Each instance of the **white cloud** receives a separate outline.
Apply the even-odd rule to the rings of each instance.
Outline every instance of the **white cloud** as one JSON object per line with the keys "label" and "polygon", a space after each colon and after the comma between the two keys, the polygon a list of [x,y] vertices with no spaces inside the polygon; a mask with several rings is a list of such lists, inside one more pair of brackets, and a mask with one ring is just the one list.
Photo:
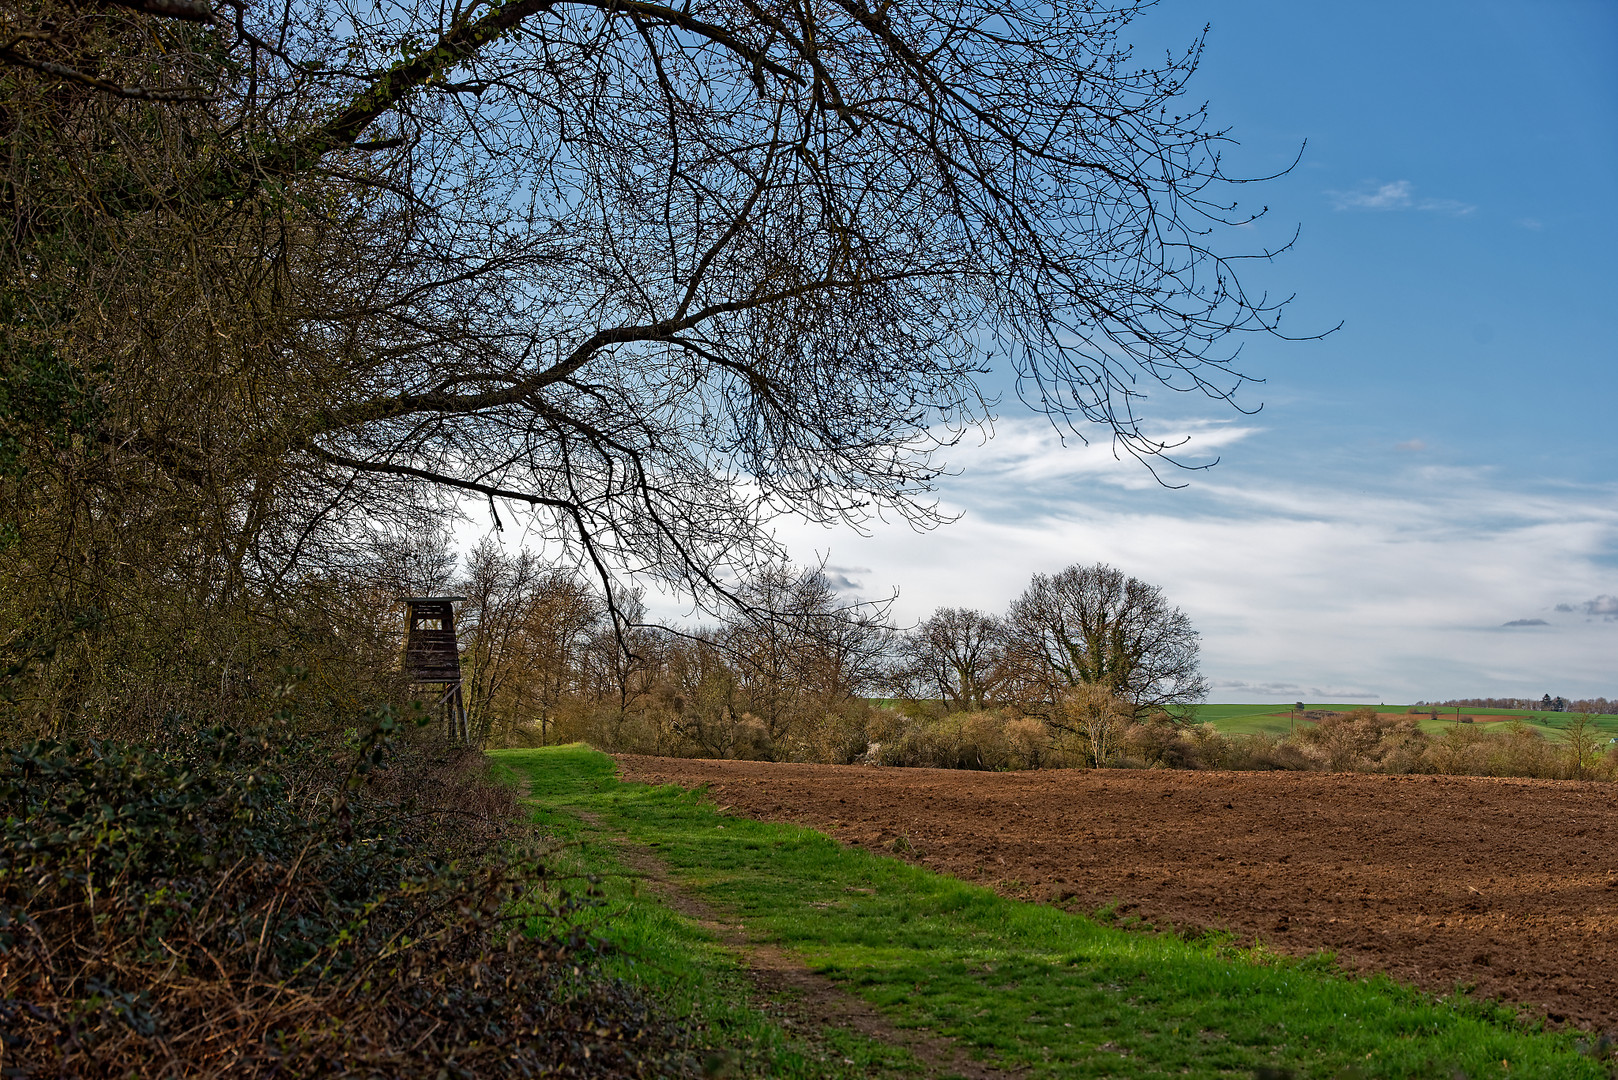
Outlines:
{"label": "white cloud", "polygon": [[[970,471],[960,479],[976,488],[1022,486],[1078,481],[1099,482],[1130,489],[1163,487],[1135,457],[1106,440],[1093,440],[1086,444],[1070,434],[1064,447],[1062,436],[1044,419],[1016,419],[997,423],[992,439],[966,442],[953,449],[944,463],[946,468],[967,463]],[[1172,456],[1192,467],[1216,460],[1220,450],[1251,437],[1257,428],[1212,421],[1199,421],[1173,428],[1146,431],[1148,437],[1168,447]],[[1158,462],[1158,472],[1171,484],[1179,481],[1180,469],[1166,462]]]}
{"label": "white cloud", "polygon": [[1398,443],[1396,447],[1400,451],[1413,453],[1423,451],[1427,449],[1427,444],[1422,440],[1418,438],[1412,439]]}
{"label": "white cloud", "polygon": [[1412,184],[1406,179],[1378,186],[1374,190],[1356,192],[1328,191],[1336,209],[1370,209],[1374,210],[1407,209],[1412,205]]}
{"label": "white cloud", "polygon": [[1360,210],[1383,211],[1412,210],[1462,216],[1474,213],[1476,206],[1452,199],[1416,198],[1414,184],[1407,179],[1388,183],[1367,185],[1355,191],[1329,190],[1325,192],[1336,210]]}
{"label": "white cloud", "polygon": [[[1002,611],[1033,574],[1100,560],[1164,587],[1173,602],[1185,608],[1203,635],[1203,666],[1222,700],[1281,698],[1396,701],[1478,695],[1517,695],[1555,685],[1564,696],[1613,695],[1618,638],[1618,587],[1612,559],[1618,548],[1618,489],[1508,490],[1489,469],[1411,468],[1375,484],[1366,473],[1354,486],[1252,479],[1223,468],[1199,475],[1190,491],[1160,491],[1136,462],[1113,462],[1109,447],[1060,448],[1054,436],[1032,423],[1002,426],[1001,438],[960,457],[966,471],[943,488],[943,510],[961,512],[961,521],[922,535],[901,526],[876,528],[868,538],[783,520],[779,532],[794,552],[824,551],[871,568],[864,579],[874,593],[899,587],[897,616],[914,621],[942,604]],[[1259,429],[1212,425],[1189,429],[1191,453],[1260,436]],[[1553,617],[1552,605],[1570,594],[1598,597],[1530,635],[1501,625],[1508,618]],[[1259,695],[1258,687],[1297,688]]]}

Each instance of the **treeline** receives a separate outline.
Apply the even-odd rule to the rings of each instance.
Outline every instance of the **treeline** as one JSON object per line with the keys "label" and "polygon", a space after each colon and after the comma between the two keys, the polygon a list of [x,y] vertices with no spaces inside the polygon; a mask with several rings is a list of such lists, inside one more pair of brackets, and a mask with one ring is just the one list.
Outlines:
{"label": "treeline", "polygon": [[1194,702],[1206,692],[1197,667],[1197,637],[1184,613],[1168,604],[1160,590],[1104,565],[1074,566],[1054,576],[1037,575],[1004,615],[944,607],[913,628],[895,628],[886,604],[845,603],[817,569],[764,568],[736,585],[729,616],[697,629],[647,623],[639,596],[607,597],[574,573],[543,567],[531,552],[508,553],[491,540],[471,552],[462,576],[421,583],[467,596],[461,619],[468,706],[475,738],[501,746],[582,739],[610,749],[661,754],[848,763],[857,760],[995,768],[1112,760],[1124,728]]}
{"label": "treeline", "polygon": [[1594,714],[1598,715],[1618,713],[1618,702],[1601,697],[1571,700],[1547,694],[1540,699],[1494,698],[1477,698],[1455,699],[1438,702],[1419,701],[1414,704],[1418,707],[1425,706],[1436,708],[1476,708],[1547,711]]}
{"label": "treeline", "polygon": [[433,586],[465,593],[464,658],[475,731],[493,745],[582,740],[609,750],[663,755],[979,769],[1094,767],[1353,771],[1611,779],[1618,773],[1618,750],[1584,719],[1553,739],[1524,724],[1457,724],[1437,735],[1422,731],[1416,718],[1370,711],[1312,713],[1287,736],[1227,735],[1196,721],[1189,706],[1205,692],[1196,665],[1197,634],[1160,591],[1105,565],[1075,566],[1054,575],[1036,575],[1003,614],[944,607],[912,627],[895,627],[884,604],[845,604],[819,571],[778,567],[760,572],[736,586],[737,609],[702,630],[649,624],[636,597],[619,597],[617,625],[603,596],[581,577],[487,542],[472,551],[463,574],[443,577]]}

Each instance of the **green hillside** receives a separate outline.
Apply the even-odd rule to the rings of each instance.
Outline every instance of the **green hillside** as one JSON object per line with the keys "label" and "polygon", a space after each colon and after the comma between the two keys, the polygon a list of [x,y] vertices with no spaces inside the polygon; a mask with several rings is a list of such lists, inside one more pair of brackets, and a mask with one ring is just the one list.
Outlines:
{"label": "green hillside", "polygon": [[[1224,734],[1251,734],[1260,732],[1278,735],[1288,734],[1295,722],[1291,702],[1267,704],[1214,704],[1197,706],[1194,713],[1197,721],[1210,724]],[[1519,719],[1549,736],[1554,736],[1578,714],[1520,710],[1462,708],[1459,715],[1474,717],[1477,722],[1487,724]],[[1417,715],[1422,730],[1438,733],[1454,722],[1454,708],[1439,709],[1439,718],[1434,720],[1426,708]],[[1349,711],[1367,707],[1364,703],[1305,703],[1305,711]],[[1610,737],[1618,737],[1618,715],[1607,714],[1593,717],[1594,727]],[[1377,711],[1390,714],[1407,715],[1409,706],[1401,705],[1377,705]],[[1308,722],[1299,714],[1296,722]]]}

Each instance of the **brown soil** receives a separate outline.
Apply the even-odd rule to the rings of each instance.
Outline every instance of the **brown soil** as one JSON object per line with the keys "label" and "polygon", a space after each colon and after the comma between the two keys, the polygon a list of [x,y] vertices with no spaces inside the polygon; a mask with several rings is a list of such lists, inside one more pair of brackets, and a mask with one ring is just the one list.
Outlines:
{"label": "brown soil", "polygon": [[711,786],[713,797],[736,813],[818,827],[849,843],[914,849],[911,857],[934,869],[992,886],[1007,894],[1088,910],[1116,901],[1118,912],[1160,926],[1221,928],[1292,954],[1332,949],[1349,970],[1379,971],[1439,993],[1474,984],[1477,993],[1543,1009],[1552,1022],[1618,1031],[1618,787],[1590,782],[1351,774],[1061,770],[998,774],[935,770],[624,757],[617,758],[625,780]]}

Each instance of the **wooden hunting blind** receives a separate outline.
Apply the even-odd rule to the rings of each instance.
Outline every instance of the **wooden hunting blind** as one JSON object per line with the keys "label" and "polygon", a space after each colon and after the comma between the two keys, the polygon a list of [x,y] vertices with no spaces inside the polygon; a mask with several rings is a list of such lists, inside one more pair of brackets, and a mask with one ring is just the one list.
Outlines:
{"label": "wooden hunting blind", "polygon": [[466,598],[455,596],[400,597],[407,609],[404,669],[413,686],[434,687],[450,741],[465,743],[470,737],[462,692],[462,678],[456,629],[454,605]]}

